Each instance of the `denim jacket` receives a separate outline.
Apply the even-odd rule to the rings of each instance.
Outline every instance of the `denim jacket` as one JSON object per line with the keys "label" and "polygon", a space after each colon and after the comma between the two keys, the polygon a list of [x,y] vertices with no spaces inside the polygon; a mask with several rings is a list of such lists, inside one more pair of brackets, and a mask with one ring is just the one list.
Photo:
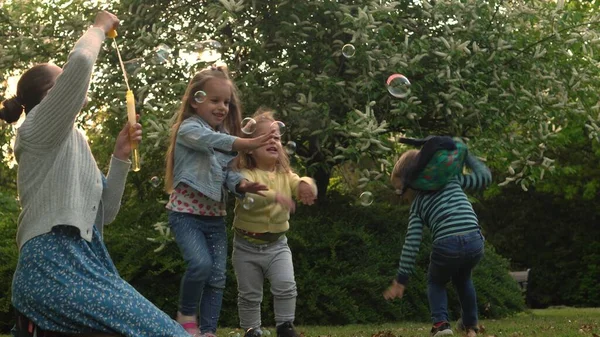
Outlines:
{"label": "denim jacket", "polygon": [[226,195],[223,185],[238,197],[244,196],[236,192],[235,187],[243,178],[242,174],[230,170],[230,164],[237,154],[232,148],[234,142],[237,137],[215,131],[200,116],[192,116],[182,122],[177,133],[174,155],[173,189],[181,182],[186,184],[210,198],[216,201],[226,201]]}

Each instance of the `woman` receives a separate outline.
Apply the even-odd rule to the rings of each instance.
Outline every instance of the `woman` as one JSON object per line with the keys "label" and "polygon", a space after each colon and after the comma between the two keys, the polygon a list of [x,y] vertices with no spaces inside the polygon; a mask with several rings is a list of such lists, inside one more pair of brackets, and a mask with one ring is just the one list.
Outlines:
{"label": "woman", "polygon": [[18,164],[18,191],[22,209],[18,222],[17,241],[20,255],[12,286],[12,302],[17,312],[16,336],[101,335],[147,336],[189,336],[182,327],[146,299],[120,277],[102,241],[103,226],[113,220],[118,212],[129,166],[130,141],[141,141],[142,132],[140,123],[132,127],[126,124],[117,138],[108,173],[105,177],[98,168],[85,137],[74,125],[77,116],[84,105],[93,67],[107,32],[117,28],[119,21],[116,16],[104,11],[97,14],[94,23],[76,43],[63,68],[48,64],[36,65],[23,74],[18,83],[16,96],[3,102],[0,111],[0,118],[8,122],[15,122],[24,110],[27,116],[18,131],[15,146],[15,154]]}

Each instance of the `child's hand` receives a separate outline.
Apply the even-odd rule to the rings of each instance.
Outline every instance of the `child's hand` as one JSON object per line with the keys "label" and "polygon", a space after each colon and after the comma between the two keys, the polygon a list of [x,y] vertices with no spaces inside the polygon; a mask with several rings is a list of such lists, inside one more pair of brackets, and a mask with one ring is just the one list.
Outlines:
{"label": "child's hand", "polygon": [[[132,127],[127,121],[123,128],[120,132],[117,137],[113,154],[118,159],[126,161],[131,153],[131,141],[140,142],[142,139],[142,128],[141,124],[137,123]],[[139,115],[137,115],[135,119],[139,120]]]}
{"label": "child's hand", "polygon": [[235,151],[251,151],[260,147],[267,145],[272,145],[279,141],[280,137],[278,133],[273,129],[270,133],[267,133],[254,138],[237,138],[234,142],[232,148]]}
{"label": "child's hand", "polygon": [[295,209],[295,202],[290,198],[286,196],[279,193],[277,193],[275,197],[275,202],[281,205],[290,211],[290,213],[294,213]]}
{"label": "child's hand", "polygon": [[106,11],[100,11],[96,16],[93,26],[101,28],[106,34],[111,31],[116,29],[119,24],[119,19],[114,15]]}
{"label": "child's hand", "polygon": [[243,180],[237,185],[237,191],[241,193],[250,193],[257,194],[263,196],[265,195],[260,191],[265,191],[269,189],[266,185],[256,182],[251,182],[245,179],[241,179]]}
{"label": "child's hand", "polygon": [[257,137],[251,139],[252,146],[252,150],[266,145],[274,145],[279,138],[280,137],[278,132],[277,131],[273,129],[270,133],[267,133]]}
{"label": "child's hand", "polygon": [[383,295],[386,300],[397,298],[401,299],[403,296],[405,290],[405,286],[404,285],[399,283],[394,279],[391,285],[384,291]]}
{"label": "child's hand", "polygon": [[298,187],[298,197],[301,202],[307,205],[313,205],[316,198],[316,196],[314,195],[312,187],[307,183],[303,181],[301,181]]}

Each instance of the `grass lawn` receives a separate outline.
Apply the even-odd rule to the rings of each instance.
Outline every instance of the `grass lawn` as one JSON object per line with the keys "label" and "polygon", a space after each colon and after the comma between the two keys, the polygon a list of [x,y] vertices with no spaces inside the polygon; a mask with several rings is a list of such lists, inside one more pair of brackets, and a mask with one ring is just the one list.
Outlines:
{"label": "grass lawn", "polygon": [[[518,337],[537,336],[560,337],[600,337],[600,308],[552,308],[541,310],[534,310],[501,320],[484,320],[480,322],[483,329],[478,336],[486,337]],[[409,322],[398,322],[379,325],[316,326],[299,326],[298,330],[302,337],[429,337],[430,324]],[[238,334],[243,337],[240,329],[222,328],[218,331],[220,337],[233,337]],[[276,337],[274,328],[268,328],[271,337]],[[9,337],[7,334],[0,337]]]}

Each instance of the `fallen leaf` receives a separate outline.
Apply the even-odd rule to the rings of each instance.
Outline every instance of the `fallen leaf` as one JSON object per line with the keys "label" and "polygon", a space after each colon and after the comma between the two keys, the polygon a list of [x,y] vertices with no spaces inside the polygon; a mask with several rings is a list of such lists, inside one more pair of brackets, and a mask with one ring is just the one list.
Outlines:
{"label": "fallen leaf", "polygon": [[479,332],[480,334],[484,334],[486,330],[485,326],[482,324],[480,324],[479,327]]}

